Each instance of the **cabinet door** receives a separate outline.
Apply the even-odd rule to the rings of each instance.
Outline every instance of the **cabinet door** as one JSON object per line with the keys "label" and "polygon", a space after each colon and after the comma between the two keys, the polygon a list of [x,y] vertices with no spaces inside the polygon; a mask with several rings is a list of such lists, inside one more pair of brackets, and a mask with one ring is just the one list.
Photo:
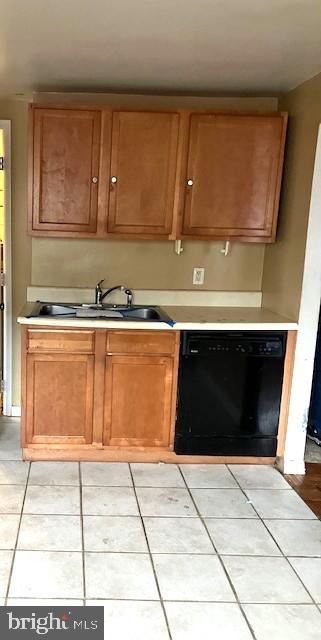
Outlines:
{"label": "cabinet door", "polygon": [[73,354],[57,353],[53,354],[35,353],[28,353],[27,358],[26,383],[27,387],[25,410],[26,414],[26,434],[27,444],[38,444],[42,443],[53,444],[57,443],[66,444],[86,444],[92,442],[93,402],[94,356],[83,354]]}
{"label": "cabinet door", "polygon": [[108,225],[108,232],[120,234],[161,235],[169,235],[172,230],[174,191],[176,174],[179,115],[174,113],[118,112],[113,114],[111,174]]}
{"label": "cabinet door", "polygon": [[173,368],[173,359],[169,357],[153,356],[112,356],[106,357],[106,367],[104,424],[104,444],[114,446],[169,447],[170,441]]}
{"label": "cabinet door", "polygon": [[280,114],[275,116],[245,115],[192,115],[190,122],[190,136],[185,191],[185,202],[183,226],[183,235],[218,237],[237,237],[241,239],[255,238],[263,241],[274,240],[283,156],[285,117]]}
{"label": "cabinet door", "polygon": [[32,226],[31,231],[46,231],[46,235],[70,232],[69,235],[95,233],[97,225],[98,189],[100,144],[101,115],[99,111],[90,110],[52,109],[32,108],[33,121],[32,158],[33,167],[31,188]]}

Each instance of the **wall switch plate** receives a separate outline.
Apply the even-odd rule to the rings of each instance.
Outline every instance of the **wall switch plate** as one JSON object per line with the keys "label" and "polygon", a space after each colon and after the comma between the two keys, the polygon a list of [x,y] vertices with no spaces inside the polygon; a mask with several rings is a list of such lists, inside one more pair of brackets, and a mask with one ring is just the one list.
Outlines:
{"label": "wall switch plate", "polygon": [[193,284],[196,285],[201,285],[204,283],[204,279],[205,269],[200,267],[195,267],[193,270]]}

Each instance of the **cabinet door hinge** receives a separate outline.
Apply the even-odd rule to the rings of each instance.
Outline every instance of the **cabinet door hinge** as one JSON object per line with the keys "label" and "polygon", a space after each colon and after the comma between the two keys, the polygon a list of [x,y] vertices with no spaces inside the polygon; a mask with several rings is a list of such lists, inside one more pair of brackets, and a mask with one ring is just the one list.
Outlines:
{"label": "cabinet door hinge", "polygon": [[2,378],[0,381],[0,391],[2,394],[5,390],[5,382]]}
{"label": "cabinet door hinge", "polygon": [[0,303],[0,311],[4,311],[5,307],[4,303],[2,303],[4,302]]}
{"label": "cabinet door hinge", "polygon": [[5,286],[5,274],[4,272],[0,272],[0,286]]}
{"label": "cabinet door hinge", "polygon": [[3,171],[4,169],[4,157],[2,156],[0,156],[0,171]]}

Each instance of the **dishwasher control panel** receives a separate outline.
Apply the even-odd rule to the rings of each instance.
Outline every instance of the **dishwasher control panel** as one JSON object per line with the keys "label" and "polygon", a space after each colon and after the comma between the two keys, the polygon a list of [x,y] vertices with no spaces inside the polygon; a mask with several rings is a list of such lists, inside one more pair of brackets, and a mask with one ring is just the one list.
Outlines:
{"label": "dishwasher control panel", "polygon": [[227,336],[220,336],[216,335],[210,336],[206,334],[203,336],[199,334],[193,336],[191,332],[186,338],[182,346],[182,355],[188,355],[195,356],[200,355],[204,356],[218,354],[243,354],[248,356],[265,357],[282,357],[284,354],[284,340],[282,336],[268,337],[265,340],[260,337],[231,335]]}

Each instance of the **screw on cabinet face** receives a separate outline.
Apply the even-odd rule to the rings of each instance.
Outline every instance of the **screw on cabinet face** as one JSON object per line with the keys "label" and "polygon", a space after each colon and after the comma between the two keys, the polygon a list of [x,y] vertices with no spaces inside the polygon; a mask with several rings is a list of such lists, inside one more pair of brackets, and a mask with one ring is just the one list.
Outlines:
{"label": "screw on cabinet face", "polygon": [[96,176],[92,177],[92,183],[94,183],[94,184],[98,183],[98,178],[99,177]]}
{"label": "screw on cabinet face", "polygon": [[192,179],[188,179],[187,182],[187,186],[193,186],[193,180]]}
{"label": "screw on cabinet face", "polygon": [[116,176],[112,176],[111,179],[111,183],[115,184],[117,181],[117,177]]}

